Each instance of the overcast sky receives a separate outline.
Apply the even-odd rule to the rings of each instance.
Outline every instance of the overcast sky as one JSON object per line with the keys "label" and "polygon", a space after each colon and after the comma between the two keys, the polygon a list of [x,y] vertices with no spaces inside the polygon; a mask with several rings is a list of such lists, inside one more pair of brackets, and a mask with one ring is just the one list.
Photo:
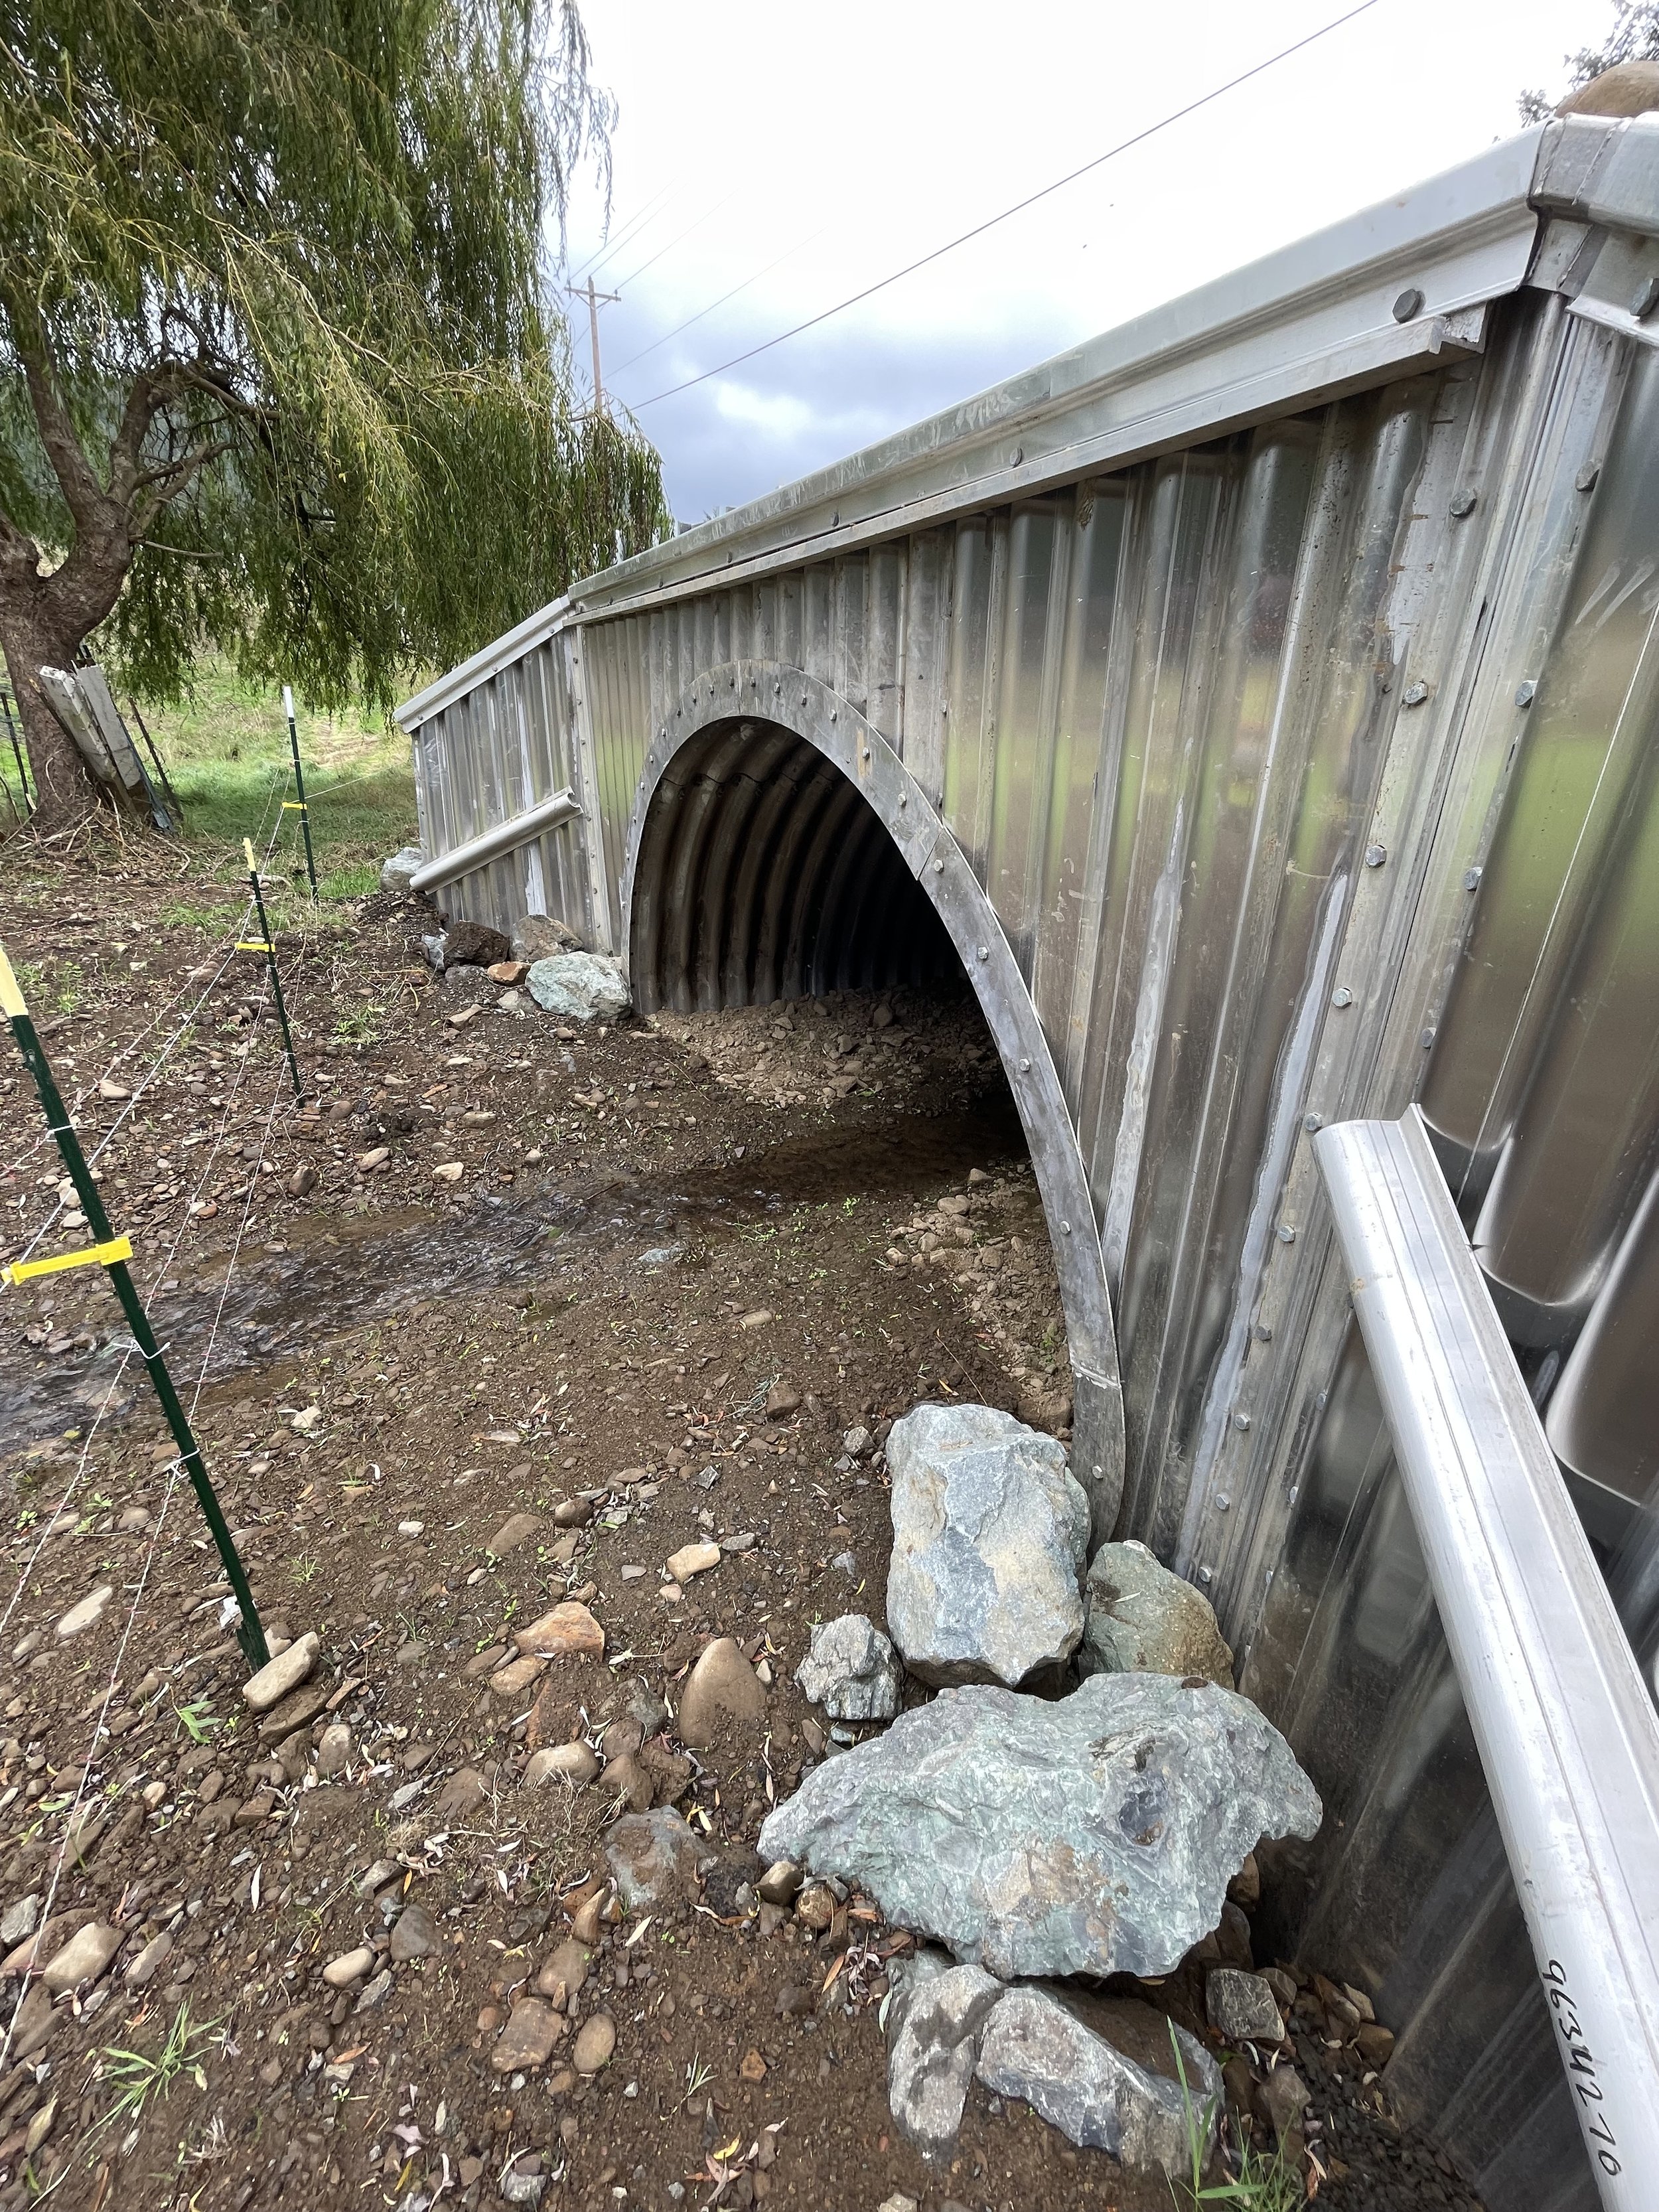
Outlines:
{"label": "overcast sky", "polygon": [[[1261,253],[1466,158],[1518,128],[1516,94],[1530,85],[1559,94],[1565,53],[1602,40],[1613,15],[1610,0],[1387,0],[1009,222],[803,335],[672,397],[659,396],[876,282],[1334,20],[1353,0],[1186,0],[1164,7],[1114,0],[844,0],[815,8],[761,0],[582,0],[598,76],[619,100],[609,239],[593,190],[579,189],[570,213],[569,271],[622,296],[599,311],[605,382],[662,451],[671,503],[683,522],[743,502]],[[587,309],[579,305],[571,323],[576,360],[587,380]]]}

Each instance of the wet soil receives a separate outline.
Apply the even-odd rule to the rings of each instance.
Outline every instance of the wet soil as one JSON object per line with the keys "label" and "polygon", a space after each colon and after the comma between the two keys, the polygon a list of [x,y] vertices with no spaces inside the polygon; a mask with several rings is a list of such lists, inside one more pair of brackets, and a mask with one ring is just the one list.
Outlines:
{"label": "wet soil", "polygon": [[[9,1290],[0,1322],[0,1470],[9,1499],[0,1595],[0,1910],[98,1920],[122,1939],[110,1969],[52,2008],[0,1958],[0,2014],[14,2028],[0,2074],[0,2206],[242,2206],[752,2204],[1168,2207],[1170,2192],[976,2092],[950,2171],[928,2172],[890,2125],[878,2018],[889,1960],[908,1941],[853,1897],[824,1929],[753,1907],[759,1821],[828,1747],[793,1680],[812,1620],[853,1609],[882,1620],[890,1527],[879,1447],[890,1419],[929,1396],[989,1400],[1064,1434],[1069,1413],[1061,1318],[1035,1186],[994,1056],[967,996],[857,998],[574,1032],[487,983],[435,980],[419,957],[420,907],[369,901],[346,932],[283,945],[306,1103],[292,1099],[254,959],[160,924],[170,889],[161,864],[102,877],[15,869],[0,921],[145,1291],[273,1638],[319,1633],[318,1695],[264,1722],[246,1711],[219,1565],[100,1269],[78,1267]],[[769,1677],[764,1725],[684,1763],[671,1723],[654,1737],[656,1791],[690,1816],[714,1860],[697,1893],[642,1922],[605,1917],[557,2047],[543,2064],[500,2069],[498,2030],[600,1877],[615,1790],[523,1785],[528,1756],[576,1735],[617,1753],[721,1634]],[[25,1077],[0,1072],[0,1259],[81,1248]],[[603,1625],[605,1655],[560,1660],[515,1696],[496,1687],[512,1629],[573,1595]],[[669,1554],[704,1537],[723,1545],[719,1565],[679,1588],[664,1577]],[[583,2024],[605,2015],[615,2053],[592,2075],[568,2063]],[[515,1513],[538,1524],[499,1555],[490,1543]],[[323,1969],[361,1946],[369,1959],[337,1988]]]}

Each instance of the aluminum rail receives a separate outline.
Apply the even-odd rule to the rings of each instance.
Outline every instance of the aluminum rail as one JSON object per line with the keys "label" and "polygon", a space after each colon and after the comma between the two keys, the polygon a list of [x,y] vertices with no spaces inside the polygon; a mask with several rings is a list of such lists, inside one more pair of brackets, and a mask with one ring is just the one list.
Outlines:
{"label": "aluminum rail", "polygon": [[1652,2212],[1659,2163],[1659,1724],[1415,1108],[1400,1122],[1359,1121],[1328,1127],[1313,1140],[1352,1281],[1352,1294],[1536,1956],[1559,2048],[1603,2203],[1621,2212]]}
{"label": "aluminum rail", "polygon": [[438,888],[531,842],[545,831],[580,816],[582,811],[571,790],[566,789],[423,864],[410,879],[411,891],[419,892]]}

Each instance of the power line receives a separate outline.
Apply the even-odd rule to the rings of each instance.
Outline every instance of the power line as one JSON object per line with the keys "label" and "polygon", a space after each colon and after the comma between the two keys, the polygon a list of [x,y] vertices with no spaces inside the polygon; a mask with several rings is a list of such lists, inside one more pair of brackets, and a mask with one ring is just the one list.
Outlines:
{"label": "power line", "polygon": [[[624,289],[679,245],[704,222],[731,203],[744,187],[740,185],[707,209],[683,230],[627,276],[617,280]],[[597,264],[592,273],[597,275],[605,264]]]}
{"label": "power line", "polygon": [[572,276],[580,276],[641,231],[654,220],[662,203],[672,189],[672,179],[621,226],[618,231],[603,237],[589,254],[568,274]]}
{"label": "power line", "polygon": [[1134,134],[1083,165],[896,270],[807,319],[718,365],[635,404],[635,414],[707,381],[817,326],[899,282],[1066,187],[1101,166],[1215,101],[1378,5],[1378,0],[1359,0],[1358,4],[1316,30]]}
{"label": "power line", "polygon": [[624,374],[626,370],[757,283],[794,253],[803,250],[823,234],[827,225],[787,247],[784,252],[736,286],[647,346],[613,371],[613,377]]}

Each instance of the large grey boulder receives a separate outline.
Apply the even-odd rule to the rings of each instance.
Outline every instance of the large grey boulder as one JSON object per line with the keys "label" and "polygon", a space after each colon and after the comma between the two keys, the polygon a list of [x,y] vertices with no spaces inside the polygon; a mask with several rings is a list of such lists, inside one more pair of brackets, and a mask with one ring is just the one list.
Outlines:
{"label": "large grey boulder", "polygon": [[930,1936],[1000,1977],[1169,1972],[1221,1917],[1228,1881],[1263,1836],[1313,1836],[1322,1815],[1319,1799],[1282,1737],[1248,1700],[1210,1684],[1188,1688],[1177,1678],[1140,1674],[1097,1675],[1055,1703],[997,1688],[954,1688],[899,1717],[884,1735],[819,1766],[763,1825],[760,1854],[855,1882],[878,1899],[889,1922]]}
{"label": "large grey boulder", "polygon": [[847,1614],[811,1627],[810,1649],[794,1678],[809,1701],[820,1706],[831,1719],[854,1722],[891,1719],[898,1711],[902,1671],[890,1641],[862,1614]]}
{"label": "large grey boulder", "polygon": [[531,965],[540,960],[582,949],[580,936],[563,921],[542,914],[530,914],[520,917],[514,925],[510,935],[511,958]]}
{"label": "large grey boulder", "polygon": [[887,1442],[894,1539],[887,1588],[888,1623],[894,1639],[911,1671],[933,1683],[1000,1682],[1011,1686],[1058,1667],[1076,1650],[1084,1626],[1079,1586],[1091,1522],[1086,1495],[1068,1471],[1064,1447],[1004,1413],[981,1405],[919,1406],[893,1425]]}
{"label": "large grey boulder", "polygon": [[924,1949],[896,1980],[886,2021],[888,2089],[890,2112],[901,2132],[928,2159],[940,2162],[949,2155],[959,2131],[967,2094],[979,2056],[981,2028],[1003,1993],[1003,1985],[977,1965],[954,1966],[944,1954]]}
{"label": "large grey boulder", "polygon": [[383,891],[399,896],[408,896],[414,875],[423,865],[427,857],[420,845],[410,845],[401,848],[384,861],[380,872],[380,887]]}
{"label": "large grey boulder", "polygon": [[1145,1545],[1131,1540],[1102,1546],[1090,1565],[1085,1586],[1085,1626],[1077,1664],[1082,1672],[1145,1672],[1183,1676],[1200,1674],[1230,1689],[1233,1683],[1233,1660],[1208,1601],[1192,1584],[1164,1567]]}
{"label": "large grey boulder", "polygon": [[[1218,2068],[1200,2044],[1182,2029],[1176,2028],[1188,2086],[1184,2098],[1164,2016],[1134,2001],[1080,2002],[1033,1986],[1007,1990],[991,2009],[980,2038],[976,2078],[994,2094],[1024,2100],[1079,2147],[1100,2149],[1133,2170],[1190,2174],[1188,2113],[1206,2148],[1222,2087]],[[1139,2060],[1121,2046],[1139,2044]]]}
{"label": "large grey boulder", "polygon": [[581,1022],[616,1020],[629,1007],[629,996],[619,962],[608,957],[583,952],[566,952],[536,960],[530,968],[525,983],[538,1006],[561,1018]]}

